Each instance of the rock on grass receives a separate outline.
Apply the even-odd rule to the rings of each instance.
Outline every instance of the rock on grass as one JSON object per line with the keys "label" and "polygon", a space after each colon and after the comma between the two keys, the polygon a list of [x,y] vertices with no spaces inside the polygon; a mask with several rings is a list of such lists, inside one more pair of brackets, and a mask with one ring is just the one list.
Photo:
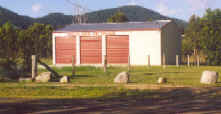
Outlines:
{"label": "rock on grass", "polygon": [[204,71],[202,75],[200,83],[201,82],[203,84],[213,84],[217,83],[218,79],[218,73],[214,71]]}
{"label": "rock on grass", "polygon": [[121,83],[126,84],[124,83],[129,83],[129,73],[127,72],[122,72],[118,74],[114,80],[114,83]]}

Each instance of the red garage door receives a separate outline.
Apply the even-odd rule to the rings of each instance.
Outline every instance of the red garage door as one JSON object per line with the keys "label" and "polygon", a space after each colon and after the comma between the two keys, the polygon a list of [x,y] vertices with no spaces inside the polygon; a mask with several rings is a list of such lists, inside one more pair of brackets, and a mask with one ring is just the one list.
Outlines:
{"label": "red garage door", "polygon": [[81,61],[80,59],[82,65],[83,64],[101,64],[102,62],[102,42],[101,37],[97,37],[83,36],[85,37],[81,37],[80,45],[81,49],[80,47]]}
{"label": "red garage door", "polygon": [[71,64],[72,62],[72,57],[73,55],[75,60],[74,61],[75,64],[76,58],[76,38],[74,37],[56,37],[56,64]]}
{"label": "red garage door", "polygon": [[129,49],[129,37],[127,36],[107,36],[107,63],[112,64],[126,64],[128,63]]}

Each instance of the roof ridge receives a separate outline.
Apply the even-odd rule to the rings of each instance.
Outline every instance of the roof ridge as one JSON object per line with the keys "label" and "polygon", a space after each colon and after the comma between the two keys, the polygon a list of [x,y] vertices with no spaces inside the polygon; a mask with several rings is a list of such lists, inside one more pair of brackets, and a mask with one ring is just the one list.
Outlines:
{"label": "roof ridge", "polygon": [[171,22],[172,21],[166,20],[162,20],[164,21],[155,21],[139,22],[135,22],[119,23],[94,23],[78,24],[74,24],[67,26],[64,28],[56,30],[57,31],[88,31],[92,30],[90,31],[103,30],[111,30],[109,31],[116,30],[130,30],[145,29],[143,30],[148,29],[160,29],[165,25]]}

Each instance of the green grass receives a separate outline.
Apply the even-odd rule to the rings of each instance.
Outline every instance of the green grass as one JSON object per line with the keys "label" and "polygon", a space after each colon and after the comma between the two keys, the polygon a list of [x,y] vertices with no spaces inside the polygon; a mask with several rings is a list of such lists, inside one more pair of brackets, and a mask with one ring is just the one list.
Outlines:
{"label": "green grass", "polygon": [[[9,85],[11,84],[1,84],[0,91],[0,97],[3,98],[51,98],[55,99],[70,98],[83,98],[81,99],[88,98],[113,98],[121,96],[122,97],[127,97],[136,96],[140,93],[144,93],[143,91],[135,90],[131,90],[125,89],[121,87],[79,87],[61,86],[62,87],[54,86],[27,86],[23,84]],[[146,93],[145,94],[150,92],[151,93],[153,91],[149,90],[144,92]]]}
{"label": "green grass", "polygon": [[[49,98],[47,97],[54,98],[69,98],[67,97],[73,98],[77,97],[78,98],[93,97],[97,97],[102,96],[105,94],[109,94],[107,93],[113,92],[113,88],[107,88],[103,87],[95,88],[90,87],[84,88],[79,87],[71,88],[60,87],[50,86],[29,87],[24,86],[16,86],[12,87],[8,87],[0,88],[0,96],[3,97],[17,97],[26,98],[30,96],[33,98]],[[9,90],[13,90],[14,91],[9,91]]]}
{"label": "green grass", "polygon": [[[199,68],[193,67],[187,68],[189,67],[183,66],[182,66],[178,68],[174,66],[168,66],[165,70],[161,67],[150,67],[152,68],[144,67],[132,67],[130,73],[130,79],[131,83],[129,84],[157,84],[157,79],[160,77],[164,77],[168,79],[168,83],[165,85],[191,86],[205,86],[202,84],[200,84],[200,80],[202,72],[205,70],[212,70],[221,73],[221,67],[203,66]],[[72,67],[64,67],[62,68],[52,68],[56,71],[61,75],[66,75],[71,77],[71,83],[74,84],[98,84],[102,85],[113,84],[113,80],[117,74],[123,71],[127,71],[127,67],[109,67],[107,72],[105,73],[104,73],[102,68],[90,67],[76,67],[76,74],[75,76],[71,76]],[[214,86],[216,86],[220,85],[218,82],[218,84]],[[219,81],[221,81],[221,78],[219,78]],[[41,72],[43,71],[45,70],[41,70]]]}
{"label": "green grass", "polygon": [[46,64],[48,65],[52,65],[53,63],[52,64],[52,59],[50,58],[41,58],[41,61]]}
{"label": "green grass", "polygon": [[[151,88],[148,88],[148,85],[158,85],[156,80],[160,77],[164,77],[168,79],[168,83],[159,86],[167,85],[172,87],[175,86],[201,87],[208,87],[221,86],[220,83],[213,85],[206,85],[200,84],[201,73],[205,70],[212,70],[221,73],[221,67],[203,66],[199,68],[193,67],[187,68],[189,67],[182,66],[178,68],[174,66],[168,66],[165,70],[161,67],[150,67],[152,68],[144,67],[132,67],[130,73],[130,81],[129,85],[136,85],[136,89],[129,89],[124,85],[118,85],[113,83],[113,80],[117,74],[123,71],[127,71],[127,67],[108,67],[108,71],[105,73],[103,72],[103,68],[89,67],[76,67],[76,76],[71,76],[72,68],[70,67],[57,68],[53,67],[53,69],[61,75],[66,75],[71,77],[71,83],[69,84],[60,84],[55,82],[45,83],[14,83],[16,82],[8,83],[0,83],[0,97],[21,98],[101,98],[121,96],[139,96],[144,94],[147,98],[152,91]],[[143,91],[139,91],[139,87],[143,88],[143,84],[148,90]],[[41,69],[40,72],[43,72],[47,70]],[[218,79],[221,81],[221,78]]]}

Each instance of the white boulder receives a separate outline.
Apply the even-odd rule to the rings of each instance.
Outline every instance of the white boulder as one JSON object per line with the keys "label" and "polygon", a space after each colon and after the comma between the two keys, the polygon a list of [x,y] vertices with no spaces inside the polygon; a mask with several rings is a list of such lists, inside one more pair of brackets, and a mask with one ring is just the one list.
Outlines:
{"label": "white boulder", "polygon": [[36,82],[40,82],[45,83],[50,81],[51,79],[51,72],[44,72],[42,73],[35,78],[35,80]]}
{"label": "white boulder", "polygon": [[129,73],[127,72],[123,72],[119,73],[116,77],[115,76],[114,83],[129,83]]}
{"label": "white boulder", "polygon": [[162,77],[161,76],[158,80],[159,85],[160,84],[167,83],[167,79]]}
{"label": "white boulder", "polygon": [[69,77],[68,76],[64,76],[60,79],[60,83],[69,83]]}
{"label": "white boulder", "polygon": [[203,84],[213,84],[217,83],[218,79],[218,73],[214,71],[204,71],[202,74],[201,81],[199,81]]}

